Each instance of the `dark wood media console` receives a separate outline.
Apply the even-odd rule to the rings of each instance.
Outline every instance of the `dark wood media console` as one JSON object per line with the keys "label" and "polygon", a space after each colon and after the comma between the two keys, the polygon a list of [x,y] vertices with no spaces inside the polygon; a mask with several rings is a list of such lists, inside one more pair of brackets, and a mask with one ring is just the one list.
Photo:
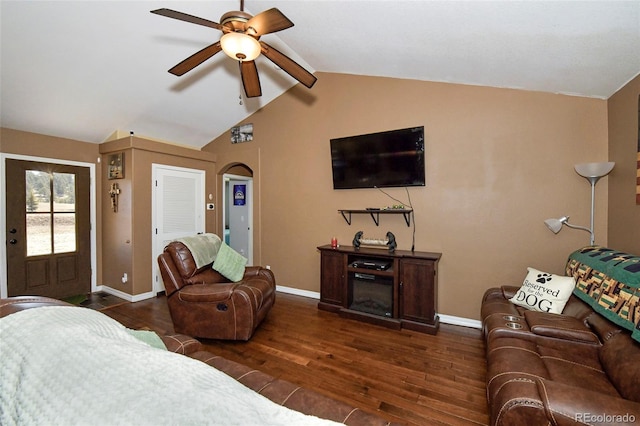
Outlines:
{"label": "dark wood media console", "polygon": [[317,247],[321,254],[321,284],[319,309],[337,313],[342,316],[396,329],[404,328],[436,335],[439,327],[439,319],[437,315],[437,265],[442,253],[397,250],[392,253],[385,249],[345,246],[334,248],[329,245]]}

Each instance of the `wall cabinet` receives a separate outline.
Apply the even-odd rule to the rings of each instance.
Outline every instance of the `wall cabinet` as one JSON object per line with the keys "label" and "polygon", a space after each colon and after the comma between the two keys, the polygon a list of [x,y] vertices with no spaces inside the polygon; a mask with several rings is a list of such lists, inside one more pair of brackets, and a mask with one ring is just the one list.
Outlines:
{"label": "wall cabinet", "polygon": [[344,246],[333,248],[329,245],[317,247],[321,255],[321,284],[319,309],[338,313],[342,316],[396,329],[404,328],[436,335],[439,326],[439,319],[437,315],[437,264],[442,254],[438,253],[397,250],[393,252],[384,249]]}

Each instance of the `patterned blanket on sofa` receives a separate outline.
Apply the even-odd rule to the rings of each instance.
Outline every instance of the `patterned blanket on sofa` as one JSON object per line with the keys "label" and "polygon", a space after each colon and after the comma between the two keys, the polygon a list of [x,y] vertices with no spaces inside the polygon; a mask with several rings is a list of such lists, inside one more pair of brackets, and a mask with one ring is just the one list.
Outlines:
{"label": "patterned blanket on sofa", "polygon": [[573,293],[588,304],[596,311],[615,323],[632,331],[634,339],[640,341],[640,256],[633,255],[599,246],[588,246],[574,252],[570,255],[567,263],[566,274],[576,279],[576,286]]}

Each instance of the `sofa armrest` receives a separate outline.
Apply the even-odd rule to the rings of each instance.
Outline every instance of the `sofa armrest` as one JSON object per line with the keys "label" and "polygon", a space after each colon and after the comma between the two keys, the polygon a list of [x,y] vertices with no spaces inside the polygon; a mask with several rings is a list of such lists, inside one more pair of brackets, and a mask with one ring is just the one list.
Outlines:
{"label": "sofa armrest", "polygon": [[508,300],[514,297],[518,291],[521,287],[519,286],[503,286],[500,288],[501,290],[504,298]]}
{"label": "sofa armrest", "polygon": [[261,266],[246,266],[244,274],[243,279],[259,278],[264,280],[275,286],[275,277],[272,271]]}
{"label": "sofa armrest", "polygon": [[542,379],[537,379],[538,390],[548,417],[551,421],[550,423],[560,426],[582,424],[587,425],[633,423],[640,418],[640,403],[628,400],[618,396],[614,396],[582,388],[578,388],[561,383]]}
{"label": "sofa armrest", "polygon": [[27,309],[35,308],[43,306],[74,306],[61,300],[39,296],[15,296],[5,299],[0,299],[0,318],[7,316],[13,313]]}
{"label": "sofa armrest", "polygon": [[590,330],[583,322],[571,316],[555,314],[546,312],[530,311],[525,311],[524,314],[526,321],[531,331],[537,335],[573,341],[599,345],[600,341],[597,335]]}
{"label": "sofa armrest", "polygon": [[197,352],[202,350],[202,345],[199,341],[192,337],[181,334],[172,334],[168,335],[164,335],[160,336],[168,351],[184,355],[190,355]]}

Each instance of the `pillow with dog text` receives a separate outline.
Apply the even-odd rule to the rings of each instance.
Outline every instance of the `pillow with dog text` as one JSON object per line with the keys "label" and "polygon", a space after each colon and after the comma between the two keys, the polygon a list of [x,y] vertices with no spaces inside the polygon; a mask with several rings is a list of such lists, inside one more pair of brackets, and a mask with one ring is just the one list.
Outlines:
{"label": "pillow with dog text", "polygon": [[540,271],[530,267],[522,286],[513,297],[509,300],[516,305],[521,306],[530,310],[561,314],[567,301],[571,295],[575,286],[575,281],[574,277],[556,275]]}

